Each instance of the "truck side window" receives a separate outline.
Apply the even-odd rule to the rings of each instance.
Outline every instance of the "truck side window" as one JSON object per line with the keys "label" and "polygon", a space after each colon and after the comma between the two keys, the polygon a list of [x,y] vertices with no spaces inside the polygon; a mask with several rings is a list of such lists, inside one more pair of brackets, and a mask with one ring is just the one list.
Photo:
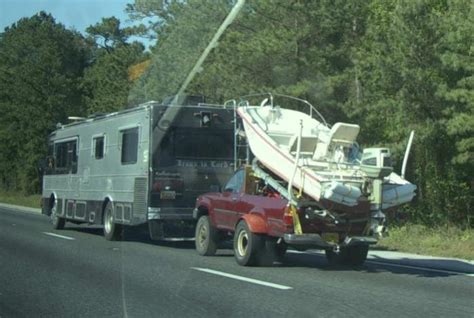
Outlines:
{"label": "truck side window", "polygon": [[133,164],[137,162],[138,148],[138,127],[128,129],[121,131],[122,135],[121,164]]}
{"label": "truck side window", "polygon": [[244,170],[240,170],[236,172],[233,177],[229,180],[224,189],[225,192],[240,192],[240,190],[241,190],[244,178]]}

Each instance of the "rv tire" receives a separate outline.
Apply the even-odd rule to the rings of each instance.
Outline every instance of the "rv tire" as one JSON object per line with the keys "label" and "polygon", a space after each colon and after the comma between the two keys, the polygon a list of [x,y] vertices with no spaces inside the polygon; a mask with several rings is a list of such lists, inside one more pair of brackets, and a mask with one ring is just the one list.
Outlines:
{"label": "rv tire", "polygon": [[65,219],[57,215],[56,202],[54,197],[51,197],[50,210],[50,216],[53,229],[57,230],[61,230],[64,229],[65,223]]}
{"label": "rv tire", "polygon": [[106,240],[113,241],[119,240],[121,239],[122,231],[122,226],[119,224],[114,223],[114,218],[113,213],[114,211],[112,202],[109,201],[106,206],[104,213],[103,223],[104,227],[103,229]]}

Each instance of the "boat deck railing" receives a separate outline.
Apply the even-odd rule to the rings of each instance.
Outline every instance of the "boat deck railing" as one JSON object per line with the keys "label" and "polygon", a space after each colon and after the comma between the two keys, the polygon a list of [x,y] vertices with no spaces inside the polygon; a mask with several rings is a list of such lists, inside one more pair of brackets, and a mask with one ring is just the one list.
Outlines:
{"label": "boat deck railing", "polygon": [[[259,93],[246,95],[240,97],[238,103],[235,99],[225,102],[224,107],[230,105],[235,108],[240,106],[242,107],[257,106],[261,106],[261,107],[269,105],[272,107],[275,107],[274,102],[274,97],[281,97],[286,98],[302,103],[306,105],[308,110],[308,114],[312,119],[315,113],[320,120],[326,127],[330,128],[330,125],[326,121],[323,115],[310,103],[306,100],[296,97],[282,94],[270,93]],[[251,105],[248,98],[258,97],[267,96],[267,98],[262,101],[259,105]]]}

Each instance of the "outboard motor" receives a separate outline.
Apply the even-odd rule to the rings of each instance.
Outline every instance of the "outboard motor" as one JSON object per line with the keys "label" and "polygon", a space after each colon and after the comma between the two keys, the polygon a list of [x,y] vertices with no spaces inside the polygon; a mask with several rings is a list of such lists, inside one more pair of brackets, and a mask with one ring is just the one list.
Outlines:
{"label": "outboard motor", "polygon": [[391,162],[391,154],[389,148],[367,148],[369,149],[364,149],[361,160],[361,169],[366,175],[370,195],[369,200],[371,204],[371,225],[370,230],[373,235],[381,236],[385,229],[384,222],[385,224],[385,215],[382,211],[383,195],[383,180],[393,172],[393,168]]}

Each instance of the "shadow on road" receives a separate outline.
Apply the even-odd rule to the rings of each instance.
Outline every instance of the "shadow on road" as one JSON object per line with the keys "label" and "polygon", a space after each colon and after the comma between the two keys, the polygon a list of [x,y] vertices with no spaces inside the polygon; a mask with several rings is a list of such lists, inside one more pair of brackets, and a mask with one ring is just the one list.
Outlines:
{"label": "shadow on road", "polygon": [[324,254],[306,253],[290,253],[286,255],[283,263],[276,266],[281,267],[303,267],[316,268],[320,270],[331,271],[353,271],[364,272],[374,274],[390,272],[396,274],[413,275],[419,277],[426,277],[430,278],[456,276],[466,274],[474,274],[474,266],[470,266],[463,262],[454,260],[438,259],[416,259],[402,258],[398,260],[387,259],[380,257],[371,256],[362,266],[354,266],[330,265],[327,261]]}
{"label": "shadow on road", "polygon": [[[474,266],[458,260],[430,258],[424,259],[420,257],[413,259],[408,258],[392,259],[373,255],[361,266],[352,266],[332,265],[328,263],[324,254],[313,251],[304,252],[300,252],[289,250],[282,263],[274,263],[273,268],[314,268],[320,270],[331,272],[346,271],[354,271],[374,274],[387,273],[410,275],[421,277],[444,277],[455,276],[465,274],[474,274]],[[173,248],[185,250],[195,250],[195,245],[194,241],[157,241],[151,240],[146,227],[138,227],[130,228],[124,227],[122,242],[136,242],[169,248]],[[103,236],[103,230],[101,227],[91,226],[86,227],[72,224],[68,224],[67,230],[85,233],[89,235]],[[224,241],[221,245],[215,257],[233,257],[232,241]]]}
{"label": "shadow on road", "polygon": [[[154,245],[168,247],[183,249],[195,249],[194,241],[184,240],[169,240],[157,241],[151,240],[149,236],[147,227],[139,227],[132,227],[134,228],[124,227],[123,229],[121,242],[137,242]],[[90,235],[103,236],[103,231],[102,227],[94,226],[87,226],[87,227],[80,225],[68,224],[67,229],[68,230],[84,233]]]}

